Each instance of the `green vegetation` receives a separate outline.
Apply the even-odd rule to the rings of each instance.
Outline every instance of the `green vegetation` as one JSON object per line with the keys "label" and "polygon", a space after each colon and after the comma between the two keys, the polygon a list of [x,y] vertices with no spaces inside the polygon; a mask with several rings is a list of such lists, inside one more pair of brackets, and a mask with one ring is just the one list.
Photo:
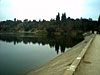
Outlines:
{"label": "green vegetation", "polygon": [[95,31],[95,30],[99,32],[100,32],[100,17],[99,15],[98,21],[94,21],[90,18],[88,19],[84,18],[78,19],[79,18],[75,19],[68,17],[66,17],[66,13],[63,13],[60,18],[60,14],[59,12],[56,16],[56,19],[52,19],[49,21],[47,21],[43,19],[42,22],[40,19],[39,21],[33,20],[33,21],[26,19],[22,22],[21,20],[16,20],[16,18],[14,18],[14,21],[10,20],[2,21],[0,23],[0,30],[1,34],[3,32],[20,32],[29,33],[31,32],[35,34],[45,34],[49,36],[54,35],[69,35],[70,33],[70,36],[76,36],[85,32],[90,31]]}

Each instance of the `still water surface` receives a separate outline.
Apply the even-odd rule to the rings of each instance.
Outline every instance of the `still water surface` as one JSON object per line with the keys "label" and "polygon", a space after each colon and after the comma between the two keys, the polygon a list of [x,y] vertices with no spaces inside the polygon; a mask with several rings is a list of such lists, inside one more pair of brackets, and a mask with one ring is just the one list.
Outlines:
{"label": "still water surface", "polygon": [[55,57],[64,52],[69,48],[78,42],[71,43],[71,40],[70,42],[70,46],[66,44],[67,42],[66,38],[62,40],[59,40],[63,37],[60,38],[56,37],[52,38],[44,37],[36,37],[32,35],[32,36],[28,34],[22,34],[18,35],[12,34],[0,34],[0,75],[23,75],[27,72],[40,66],[43,64],[44,64]]}

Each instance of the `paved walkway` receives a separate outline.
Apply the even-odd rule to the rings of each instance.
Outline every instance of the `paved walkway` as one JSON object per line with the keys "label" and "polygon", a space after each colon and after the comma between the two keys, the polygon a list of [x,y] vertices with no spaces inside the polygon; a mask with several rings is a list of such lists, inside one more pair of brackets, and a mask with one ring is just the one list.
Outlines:
{"label": "paved walkway", "polygon": [[84,42],[83,40],[82,42],[73,47],[69,50],[62,54],[50,61],[46,64],[45,64],[42,66],[36,69],[31,71],[28,73],[26,74],[29,75],[63,75],[67,68],[69,68],[69,67],[74,60],[80,53],[86,44],[85,40]]}
{"label": "paved walkway", "polygon": [[78,67],[74,73],[74,75],[100,75],[100,35],[96,35],[96,36],[89,48],[86,53],[83,59]]}

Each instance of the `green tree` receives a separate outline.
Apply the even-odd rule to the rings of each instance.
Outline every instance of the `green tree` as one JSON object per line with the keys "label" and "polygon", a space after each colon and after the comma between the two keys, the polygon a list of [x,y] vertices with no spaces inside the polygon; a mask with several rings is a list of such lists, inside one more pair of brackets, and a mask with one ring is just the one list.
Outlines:
{"label": "green tree", "polygon": [[56,30],[54,27],[49,27],[46,29],[48,36],[53,36]]}
{"label": "green tree", "polygon": [[98,21],[98,28],[97,26],[98,29],[99,34],[100,32],[100,16],[99,14]]}
{"label": "green tree", "polygon": [[63,13],[61,17],[61,20],[64,24],[66,21],[66,13]]}
{"label": "green tree", "polygon": [[28,21],[28,19],[24,19],[24,23],[27,23]]}
{"label": "green tree", "polygon": [[60,24],[60,14],[59,11],[57,16],[56,14],[56,23],[59,24]]}
{"label": "green tree", "polygon": [[16,22],[16,18],[14,18],[14,22]]}
{"label": "green tree", "polygon": [[100,24],[100,14],[98,20],[99,26]]}

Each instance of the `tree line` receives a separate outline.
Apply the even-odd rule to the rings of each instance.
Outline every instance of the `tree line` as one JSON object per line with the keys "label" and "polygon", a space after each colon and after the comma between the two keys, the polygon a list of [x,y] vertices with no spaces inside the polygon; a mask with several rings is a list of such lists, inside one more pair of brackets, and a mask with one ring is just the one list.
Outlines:
{"label": "tree line", "polygon": [[23,21],[19,20],[18,21],[15,17],[14,20],[12,20],[0,21],[0,32],[29,32],[38,33],[52,35],[66,35],[68,34],[77,35],[81,33],[83,33],[89,31],[96,31],[100,32],[100,16],[99,14],[98,21],[91,20],[93,19],[91,18],[87,19],[85,18],[81,18],[83,17],[75,19],[68,17],[66,17],[66,13],[62,13],[61,17],[60,18],[60,13],[59,13],[57,14],[55,19],[51,19],[50,21],[45,20],[45,19],[37,21],[35,20],[31,21],[31,20],[26,19]]}

